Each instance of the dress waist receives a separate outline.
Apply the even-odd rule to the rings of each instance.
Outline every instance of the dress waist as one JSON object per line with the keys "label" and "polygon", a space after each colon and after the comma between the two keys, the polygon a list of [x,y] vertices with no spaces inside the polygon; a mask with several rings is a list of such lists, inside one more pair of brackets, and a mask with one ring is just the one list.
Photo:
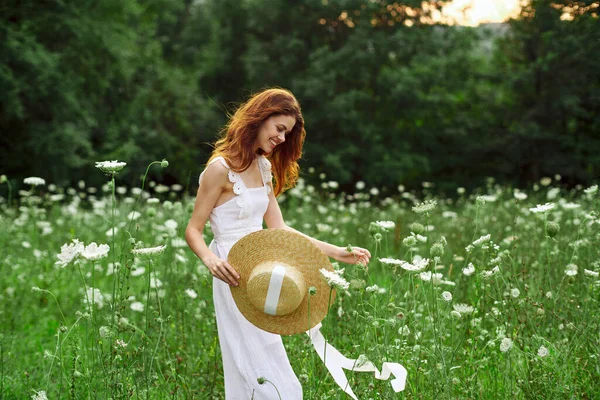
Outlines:
{"label": "dress waist", "polygon": [[216,234],[215,235],[213,240],[218,244],[223,245],[227,245],[232,244],[236,242],[243,237],[249,234],[263,229],[262,226],[255,226],[257,227],[252,227],[236,230],[229,230],[222,233]]}

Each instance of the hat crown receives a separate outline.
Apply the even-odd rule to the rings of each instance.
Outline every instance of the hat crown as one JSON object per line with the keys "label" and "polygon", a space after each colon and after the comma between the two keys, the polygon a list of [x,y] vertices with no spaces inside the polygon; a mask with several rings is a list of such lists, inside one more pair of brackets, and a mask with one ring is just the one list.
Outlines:
{"label": "hat crown", "polygon": [[267,261],[257,265],[251,273],[247,281],[249,299],[253,306],[262,311],[270,315],[279,316],[290,314],[298,308],[306,295],[307,291],[303,275],[297,268],[283,262],[275,261]]}

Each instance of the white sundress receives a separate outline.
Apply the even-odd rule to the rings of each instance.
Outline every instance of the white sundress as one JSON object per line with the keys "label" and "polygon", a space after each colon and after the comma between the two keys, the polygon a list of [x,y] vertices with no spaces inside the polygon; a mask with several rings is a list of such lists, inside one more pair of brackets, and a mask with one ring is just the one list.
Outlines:
{"label": "white sundress", "polygon": [[[257,327],[248,321],[237,308],[230,291],[229,285],[217,278],[213,277],[213,297],[224,372],[225,400],[277,400],[281,398],[287,400],[302,400],[302,387],[291,366],[280,335],[269,333]],[[263,218],[268,206],[271,188],[268,184],[272,182],[271,163],[263,156],[259,156],[258,163],[262,178],[263,186],[258,188],[247,188],[239,174],[231,170],[222,157],[214,158],[211,163],[219,161],[229,169],[228,178],[234,184],[233,191],[237,196],[213,209],[209,217],[210,223],[214,238],[208,247],[214,254],[225,260],[232,246],[245,235],[263,229]],[[276,386],[277,390],[270,384],[259,385],[257,381],[258,377],[264,377]]]}

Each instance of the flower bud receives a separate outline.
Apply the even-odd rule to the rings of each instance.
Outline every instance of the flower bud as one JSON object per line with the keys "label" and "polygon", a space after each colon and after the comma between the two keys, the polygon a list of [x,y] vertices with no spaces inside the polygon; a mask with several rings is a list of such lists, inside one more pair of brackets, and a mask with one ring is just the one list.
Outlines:
{"label": "flower bud", "polygon": [[411,247],[415,245],[417,243],[417,239],[413,236],[409,236],[404,239],[403,240],[403,244],[407,246],[407,247]]}
{"label": "flower bud", "polygon": [[7,176],[3,174],[1,175],[0,176],[0,184],[2,184],[6,182],[7,182]]}
{"label": "flower bud", "polygon": [[430,253],[432,257],[441,257],[444,253],[444,248],[442,244],[440,243],[435,243],[430,249]]}
{"label": "flower bud", "polygon": [[551,221],[550,221],[546,223],[546,233],[547,233],[549,237],[555,237],[559,231],[560,230],[560,226],[558,223]]}
{"label": "flower bud", "polygon": [[411,231],[417,234],[421,234],[425,231],[425,227],[421,224],[416,222],[414,224],[413,222],[410,226]]}
{"label": "flower bud", "polygon": [[168,167],[169,166],[169,162],[165,159],[164,158],[161,162],[161,167],[164,168]]}

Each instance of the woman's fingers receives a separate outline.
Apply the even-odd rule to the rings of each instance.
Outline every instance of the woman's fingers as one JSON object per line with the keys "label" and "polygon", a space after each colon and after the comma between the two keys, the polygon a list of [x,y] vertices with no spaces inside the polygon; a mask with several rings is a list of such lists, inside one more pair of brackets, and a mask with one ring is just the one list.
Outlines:
{"label": "woman's fingers", "polygon": [[220,270],[225,277],[227,278],[226,282],[233,286],[237,286],[238,285],[237,278],[239,278],[239,276],[235,270],[228,263],[224,262],[220,267]]}

